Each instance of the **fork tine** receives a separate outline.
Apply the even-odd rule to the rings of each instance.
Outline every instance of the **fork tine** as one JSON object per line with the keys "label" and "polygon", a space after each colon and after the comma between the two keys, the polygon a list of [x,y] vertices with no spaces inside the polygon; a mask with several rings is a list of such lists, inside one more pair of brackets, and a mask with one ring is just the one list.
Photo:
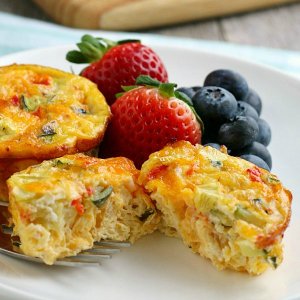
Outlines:
{"label": "fork tine", "polygon": [[[66,266],[70,267],[83,266],[95,266],[100,264],[101,263],[97,260],[91,261],[77,261],[72,259],[64,258],[65,259],[58,260],[53,264],[55,265]],[[40,258],[32,257],[22,254],[23,253],[14,252],[1,248],[0,249],[0,253],[5,254],[9,256],[27,261],[31,262],[35,262],[43,264],[45,263]]]}
{"label": "fork tine", "polygon": [[[111,258],[112,254],[120,252],[122,248],[128,247],[131,245],[129,242],[109,241],[104,241],[94,242],[93,248],[85,250],[74,256],[66,257],[55,261],[54,265],[66,266],[70,267],[81,266],[91,266],[100,265],[100,260]],[[11,237],[10,240],[10,245],[11,245],[8,249],[7,246],[3,248],[0,247],[0,252],[7,255],[28,261],[42,263],[44,263],[42,259],[35,257],[28,256],[22,253],[19,247],[21,243],[18,239]],[[0,228],[3,234],[12,235],[13,231],[13,226],[9,226],[5,224],[0,224]]]}
{"label": "fork tine", "polygon": [[99,261],[99,259],[110,259],[111,257],[111,255],[105,254],[100,254],[87,252],[83,251],[85,252],[81,252],[75,256],[68,257],[67,256],[68,260],[72,260],[72,259],[76,260],[85,261]]}
{"label": "fork tine", "polygon": [[7,207],[9,203],[5,201],[1,201],[0,199],[0,206],[4,206]]}
{"label": "fork tine", "polygon": [[107,241],[101,240],[102,241],[98,241],[94,242],[94,245],[100,246],[104,246],[120,248],[126,248],[131,246],[131,243],[129,242],[112,241]]}
{"label": "fork tine", "polygon": [[103,254],[110,254],[119,253],[121,250],[118,248],[105,248],[101,246],[94,246],[93,248],[85,250],[84,252],[92,253]]}

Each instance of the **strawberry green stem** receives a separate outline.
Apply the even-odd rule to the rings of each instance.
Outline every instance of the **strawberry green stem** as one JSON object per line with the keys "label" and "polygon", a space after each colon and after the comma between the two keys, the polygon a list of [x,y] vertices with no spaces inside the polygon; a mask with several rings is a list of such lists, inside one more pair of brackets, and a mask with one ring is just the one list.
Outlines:
{"label": "strawberry green stem", "polygon": [[[177,84],[173,83],[162,83],[158,80],[154,79],[147,75],[141,75],[137,77],[136,82],[136,86],[129,86],[125,87],[122,86],[123,90],[126,92],[139,86],[145,86],[157,88],[160,94],[167,98],[175,97],[179,99],[188,105],[194,114],[197,120],[200,125],[202,132],[204,132],[204,125],[202,120],[196,112],[193,106],[192,100],[185,94],[179,91],[176,91]],[[117,97],[121,96],[124,93],[118,93]]]}
{"label": "strawberry green stem", "polygon": [[102,38],[97,38],[87,34],[83,35],[80,42],[76,44],[79,50],[72,50],[67,53],[66,58],[69,61],[73,63],[91,63],[97,61],[102,58],[105,53],[112,48],[118,45],[127,43],[140,42],[139,40],[123,40],[115,42],[108,39]]}
{"label": "strawberry green stem", "polygon": [[157,87],[160,93],[164,96],[168,98],[175,97],[174,88],[177,87],[177,84],[173,83],[161,83],[161,82],[146,75],[141,75],[137,77],[136,82],[137,85],[142,85],[152,87]]}

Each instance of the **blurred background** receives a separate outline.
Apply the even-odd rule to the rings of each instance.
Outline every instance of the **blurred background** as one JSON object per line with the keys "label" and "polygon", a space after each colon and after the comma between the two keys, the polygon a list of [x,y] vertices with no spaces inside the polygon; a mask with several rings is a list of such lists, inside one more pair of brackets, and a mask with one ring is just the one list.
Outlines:
{"label": "blurred background", "polygon": [[[198,0],[181,2],[181,6],[176,4],[177,0],[167,0],[163,1],[147,0],[123,1],[129,4],[133,2],[140,2],[148,13],[148,24],[146,13],[141,17],[141,7],[136,6],[128,9],[135,11],[135,16],[132,16],[122,8],[116,7],[118,1],[103,0],[104,6],[99,5],[92,7],[88,5],[89,1],[82,1],[82,8],[78,10],[78,5],[81,1],[67,0],[62,1],[46,0],[35,1],[25,0],[0,0],[0,11],[31,18],[70,26],[81,27],[82,22],[90,28],[100,23],[99,16],[104,20],[101,25],[102,29],[109,28],[119,30],[153,33],[172,36],[189,37],[199,39],[224,41],[247,45],[269,47],[300,51],[300,1],[293,1],[263,0],[259,1],[249,0],[230,1],[220,0],[208,1]],[[156,4],[161,5],[172,5],[168,11],[166,7],[157,8],[157,15],[152,6]],[[195,12],[198,7],[196,2],[203,6],[197,16]],[[137,24],[135,28],[125,23],[130,19],[131,23]],[[92,18],[99,18],[93,24],[91,24]],[[76,1],[77,7],[73,8]],[[267,8],[261,8],[266,4]],[[119,13],[121,18],[116,17]],[[182,3],[186,4],[183,8]],[[208,3],[209,7],[204,6]],[[116,18],[119,22],[115,23]],[[90,19],[85,21],[84,18]]]}

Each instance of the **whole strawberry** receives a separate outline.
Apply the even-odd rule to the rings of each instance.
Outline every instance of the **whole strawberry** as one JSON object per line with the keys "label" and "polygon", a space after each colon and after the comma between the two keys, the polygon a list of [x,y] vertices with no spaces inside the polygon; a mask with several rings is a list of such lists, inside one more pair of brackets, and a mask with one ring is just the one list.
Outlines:
{"label": "whole strawberry", "polygon": [[127,40],[116,42],[101,38],[95,38],[89,35],[84,35],[81,40],[77,45],[80,51],[75,50],[68,52],[66,57],[68,61],[75,63],[92,63],[82,71],[81,75],[96,83],[99,89],[105,97],[108,104],[112,104],[115,100],[115,94],[122,92],[122,86],[133,85],[136,79],[139,75],[148,75],[162,82],[168,82],[168,76],[165,68],[161,60],[155,52],[150,48],[142,44],[137,40]]}
{"label": "whole strawberry", "polygon": [[180,140],[186,140],[193,144],[200,143],[202,134],[202,121],[196,114],[192,106],[191,100],[186,96],[179,92],[174,92],[175,84],[169,83],[161,83],[147,76],[139,76],[136,83],[141,86],[124,88],[127,91],[118,98],[111,107],[113,117],[99,152],[99,157],[120,156],[124,156],[129,158],[134,161],[136,167],[140,167],[151,153],[161,149],[167,144]]}

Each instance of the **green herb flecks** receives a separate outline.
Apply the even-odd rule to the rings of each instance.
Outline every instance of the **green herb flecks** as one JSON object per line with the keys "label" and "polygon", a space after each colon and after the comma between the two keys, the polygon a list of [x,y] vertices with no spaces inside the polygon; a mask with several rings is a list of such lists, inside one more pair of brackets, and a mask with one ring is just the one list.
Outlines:
{"label": "green herb flecks", "polygon": [[264,211],[268,215],[272,213],[272,211],[268,206],[266,202],[259,198],[254,199],[250,200],[250,203],[256,207],[257,208]]}
{"label": "green herb flecks", "polygon": [[272,174],[271,173],[268,177],[268,182],[272,184],[276,184],[280,183],[280,179],[279,181],[276,176]]}
{"label": "green herb flecks", "polygon": [[57,134],[56,132],[57,122],[54,120],[49,122],[44,125],[43,125],[42,129],[42,133],[39,135],[37,136],[40,138],[47,138],[47,141],[52,141],[53,136]]}
{"label": "green herb flecks", "polygon": [[65,165],[61,160],[58,159],[53,161],[53,166],[56,167],[61,167]]}
{"label": "green herb flecks", "polygon": [[54,101],[54,97],[55,99],[56,95],[51,94],[53,95],[47,95],[46,98],[47,103],[53,103]]}
{"label": "green herb flecks", "polygon": [[39,105],[39,103],[38,99],[34,97],[32,98],[28,98],[23,95],[21,95],[20,100],[21,105],[22,109],[23,109],[29,112],[35,111]]}
{"label": "green herb flecks", "polygon": [[272,257],[267,257],[267,259],[268,263],[269,263],[276,269],[278,267],[277,258],[276,256],[270,256]]}
{"label": "green herb flecks", "polygon": [[90,200],[94,203],[92,204],[96,205],[99,208],[105,203],[110,196],[113,191],[113,190],[112,186],[109,186],[103,190],[95,195],[93,199]]}
{"label": "green herb flecks", "polygon": [[78,107],[72,107],[72,110],[77,114],[87,114],[87,112],[84,108]]}
{"label": "green herb flecks", "polygon": [[147,220],[150,215],[154,214],[154,210],[150,208],[147,208],[142,215],[138,217],[141,222],[143,222]]}
{"label": "green herb flecks", "polygon": [[216,161],[210,160],[211,163],[213,167],[220,168],[224,165],[223,164],[221,161]]}

